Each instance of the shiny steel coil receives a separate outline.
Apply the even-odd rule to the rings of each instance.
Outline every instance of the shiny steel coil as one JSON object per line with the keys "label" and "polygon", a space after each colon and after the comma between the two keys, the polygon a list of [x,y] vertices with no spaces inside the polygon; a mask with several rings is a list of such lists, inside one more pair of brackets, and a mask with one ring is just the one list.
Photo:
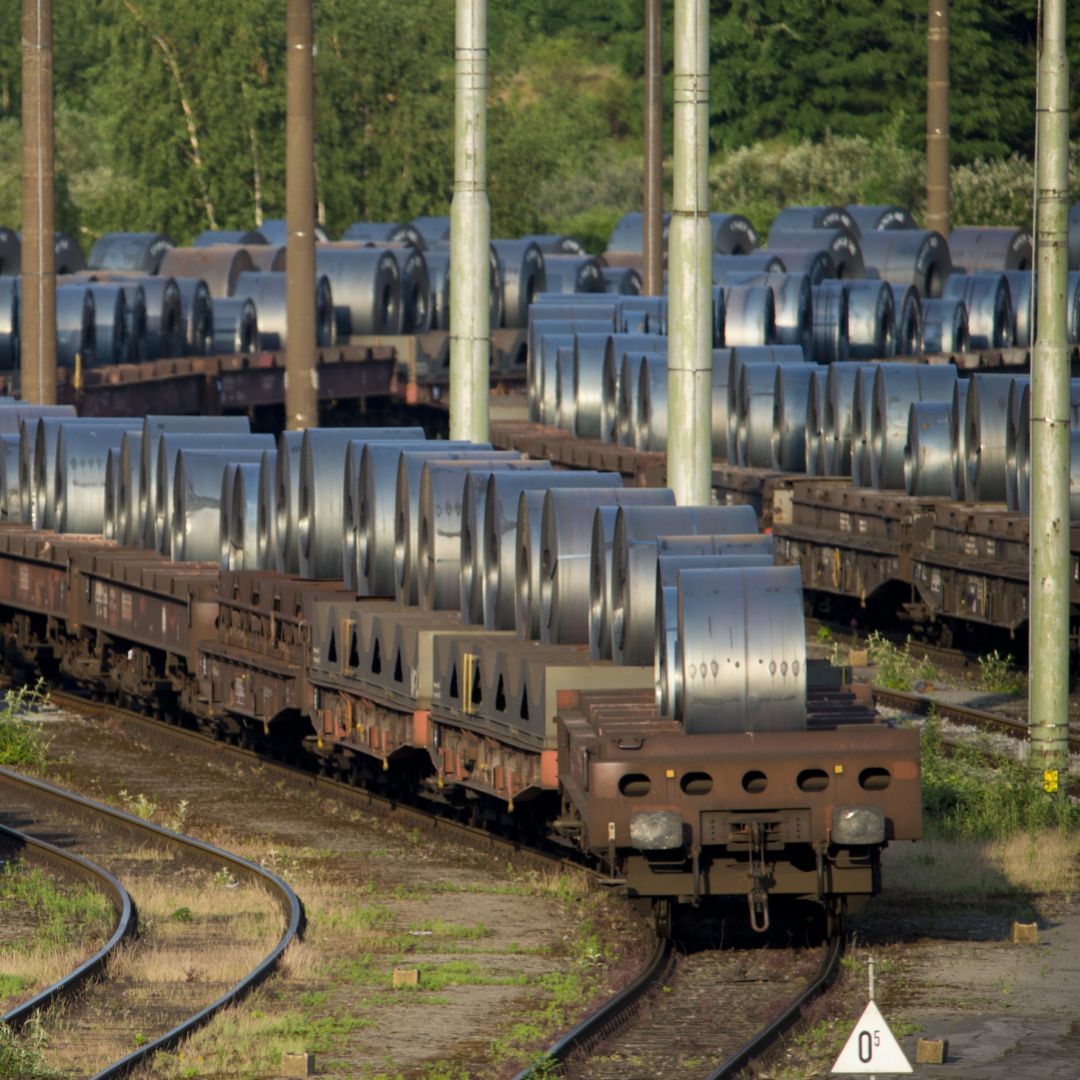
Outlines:
{"label": "shiny steel coil", "polygon": [[[1021,391],[1019,408],[1015,429],[1016,451],[1016,505],[1008,507],[1028,514],[1030,506],[1030,464],[1031,390],[1029,382]],[[1080,429],[1080,379],[1071,379],[1070,384],[1070,426],[1072,436]],[[1070,485],[1072,513],[1070,518],[1074,521],[1080,519],[1076,498],[1077,485],[1080,475],[1076,471],[1076,458],[1072,457],[1072,467]]]}
{"label": "shiny steel coil", "polygon": [[[250,423],[246,416],[208,417],[170,416],[149,414],[144,418],[139,449],[140,458],[136,499],[128,504],[128,544],[140,544],[152,549],[156,546],[156,501],[159,443],[164,434],[185,434],[199,435],[220,433],[230,435],[243,435],[250,432]],[[175,459],[175,446],[171,454]]]}
{"label": "shiny steel coil", "polygon": [[849,214],[859,228],[860,235],[864,237],[868,233],[877,230],[912,230],[918,228],[908,209],[894,205],[880,205],[848,204],[846,208]]}
{"label": "shiny steel coil", "polygon": [[813,320],[811,286],[810,279],[806,274],[799,273],[769,274],[769,281],[757,280],[756,284],[768,284],[774,296],[774,343],[780,345],[800,346],[808,358],[812,354],[813,340]]}
{"label": "shiny steel coil", "polygon": [[[439,442],[364,443],[353,499],[353,541],[346,543],[345,559],[347,570],[351,549],[356,591],[362,596],[393,596],[395,592],[394,565],[394,546],[396,542],[397,482],[403,467],[406,473],[404,480],[407,493],[409,477],[413,480],[411,504],[419,503],[420,472],[424,461],[459,461],[467,459],[490,459],[491,443]],[[417,521],[408,504],[402,507],[402,536],[406,542],[408,522]],[[519,457],[514,451],[504,451],[504,458],[515,460]],[[349,528],[348,507],[344,515]]]}
{"label": "shiny steel coil", "polygon": [[756,251],[746,255],[714,255],[712,259],[714,285],[725,285],[730,275],[738,275],[765,273],[783,273],[788,271],[783,257],[775,251]]}
{"label": "shiny steel coil", "polygon": [[[1019,431],[1018,427],[1021,422],[1021,410],[1025,395],[1030,396],[1030,376],[1015,376],[1009,390],[1009,399],[1007,408],[1008,422],[1006,434],[1006,503],[1009,510],[1016,510],[1018,505],[1018,488],[1017,471],[1018,465],[1017,448]],[[1025,422],[1030,423],[1030,403],[1028,403]]]}
{"label": "shiny steel coil", "polygon": [[[59,429],[54,473],[48,480],[52,485],[52,528],[61,533],[103,534],[105,520],[105,488],[108,475],[109,451],[119,454],[123,431],[117,427],[68,426]],[[128,422],[134,425],[139,422],[133,419]]]}
{"label": "shiny steel coil", "polygon": [[86,269],[87,265],[85,257],[79,245],[67,234],[57,231],[54,235],[55,272],[59,275],[74,274]]}
{"label": "shiny steel coil", "polygon": [[84,363],[93,363],[96,350],[95,308],[93,293],[83,282],[67,284],[58,283],[56,291],[57,347],[57,365],[73,369],[77,355],[82,355]]}
{"label": "shiny steel coil", "polygon": [[43,416],[76,418],[74,406],[69,404],[57,405],[38,405],[6,398],[0,402],[0,435],[20,435],[23,420],[35,420]]}
{"label": "shiny steel coil", "polygon": [[806,426],[813,378],[816,373],[816,365],[802,364],[798,365],[778,365],[775,370],[773,398],[773,417],[770,444],[771,467],[781,471],[806,472]]}
{"label": "shiny steel coil", "polygon": [[479,468],[545,468],[533,463],[524,463],[516,451],[495,451],[481,444],[442,450],[443,444],[429,444],[433,449],[409,449],[405,443],[390,476],[397,476],[394,490],[387,490],[382,465],[391,450],[390,444],[369,444],[361,464],[363,475],[358,527],[358,570],[362,595],[397,597],[401,602],[415,605],[420,601],[417,567],[420,493],[425,465],[429,463],[468,462]]}
{"label": "shiny steel coil", "polygon": [[965,461],[967,497],[972,501],[985,502],[1006,501],[1006,441],[1009,422],[1009,391],[1015,376],[975,372],[970,376],[965,413],[966,443],[966,457]]}
{"label": "shiny steel coil", "polygon": [[808,365],[778,365],[771,363],[750,363],[741,365],[739,374],[738,403],[736,414],[735,463],[745,467],[772,468],[773,450],[774,394],[779,366],[796,366],[808,368]]}
{"label": "shiny steel coil", "polygon": [[[235,297],[249,297],[255,305],[258,325],[259,347],[264,350],[283,350],[287,348],[286,304],[286,275],[281,273],[245,272],[237,279]],[[316,344],[321,347],[331,346],[336,338],[335,310],[331,286],[325,274],[318,274],[315,283],[315,312]]]}
{"label": "shiny steel coil", "polygon": [[872,485],[872,452],[870,447],[873,407],[873,390],[879,364],[861,366],[855,376],[852,399],[851,416],[851,476],[853,485],[867,487]]}
{"label": "shiny steel coil", "polygon": [[651,663],[654,658],[657,540],[664,535],[714,535],[757,532],[757,516],[750,506],[723,506],[719,507],[627,507],[618,509],[610,541],[602,524],[603,506],[596,511],[590,565],[590,654],[605,658],[606,633],[610,633],[610,658],[620,665],[639,665]]}
{"label": "shiny steel coil", "polygon": [[860,242],[856,235],[847,228],[823,229],[774,229],[769,232],[769,251],[827,251],[834,261],[836,277],[845,280],[856,280],[864,277],[864,265]]}
{"label": "shiny steel coil", "polygon": [[205,230],[197,236],[193,242],[193,246],[201,248],[224,244],[244,246],[253,245],[264,246],[268,244],[264,235],[257,230]]}
{"label": "shiny steel coil", "polygon": [[643,286],[641,274],[634,267],[606,267],[601,268],[606,293],[623,296],[636,296],[640,294]]}
{"label": "shiny steel coil", "polygon": [[809,358],[820,364],[847,361],[849,356],[848,336],[849,332],[849,308],[847,291],[843,283],[835,280],[826,280],[815,286],[812,291],[813,344]]}
{"label": "shiny steel coil", "polygon": [[402,244],[394,243],[386,246],[385,250],[389,250],[397,263],[400,277],[401,315],[400,333],[423,333],[431,329],[431,287],[425,254],[416,248]]}
{"label": "shiny steel coil", "polygon": [[16,434],[7,427],[13,421],[17,421],[19,442],[16,507],[13,519],[25,524],[37,524],[37,508],[35,496],[37,432],[39,420],[43,417],[79,419],[72,416],[72,406],[19,406],[12,417],[13,410],[9,407],[0,411],[0,429],[5,434]]}
{"label": "shiny steel coil", "polygon": [[[529,574],[523,574],[519,565],[517,609],[521,613],[530,612],[529,627],[538,624],[540,639],[545,644],[587,644],[589,640],[591,553],[594,516],[598,508],[606,507],[614,514],[622,506],[674,507],[674,493],[669,489],[612,488],[606,490],[594,489],[586,493],[571,489],[553,489],[547,493],[542,513],[538,546],[531,547],[528,554]],[[531,591],[538,585],[539,593],[530,591],[529,596],[521,595],[527,582]],[[519,548],[526,539],[519,534]],[[518,618],[519,637],[522,623]]]}
{"label": "shiny steel coil", "polygon": [[1013,343],[1013,321],[1011,296],[1008,282],[1003,273],[982,272],[968,275],[953,274],[945,285],[945,298],[963,300],[967,313],[968,345],[972,350],[1010,347]]}
{"label": "shiny steel coil", "polygon": [[503,325],[510,328],[527,327],[529,308],[537,294],[546,290],[545,256],[537,243],[527,240],[493,240],[492,246],[499,260],[502,301]]}
{"label": "shiny steel coil", "polygon": [[668,304],[666,296],[638,296],[631,298],[621,298],[616,310],[617,314],[617,333],[642,333],[666,335]]}
{"label": "shiny steel coil", "polygon": [[734,255],[747,256],[759,247],[759,238],[757,232],[747,218],[739,214],[709,213],[713,242],[713,251],[721,255]]}
{"label": "shiny steel coil", "polygon": [[223,567],[232,570],[254,570],[263,569],[259,564],[258,541],[258,510],[260,481],[262,465],[258,463],[237,464],[233,467],[229,484],[223,476],[223,498],[227,493],[230,501],[222,503],[226,518],[221,529],[223,539],[222,558]]}
{"label": "shiny steel coil", "polygon": [[118,458],[118,473],[114,492],[115,502],[113,517],[114,537],[122,546],[141,546],[144,532],[142,520],[138,517],[139,507],[139,483],[142,455],[141,451],[143,435],[140,431],[127,431],[122,436]]}
{"label": "shiny steel coil", "polygon": [[726,569],[683,570],[678,577],[678,624],[681,708],[678,717],[687,733],[795,731],[806,728],[806,655],[801,574],[797,566]]}
{"label": "shiny steel coil", "polygon": [[253,354],[259,350],[260,340],[257,310],[254,301],[248,298],[215,299],[212,309],[212,334],[209,348],[211,355],[230,354]]}
{"label": "shiny steel coil", "polygon": [[825,399],[825,418],[823,430],[822,470],[820,475],[846,476],[852,474],[852,448],[854,401],[856,377],[861,370],[868,370],[871,378],[874,372],[874,365],[834,363],[827,368]]}
{"label": "shiny steel coil", "polygon": [[390,222],[353,222],[345,229],[340,238],[343,241],[385,243],[399,241],[415,247],[421,247],[423,242],[419,235],[414,233],[407,239],[402,237],[399,231],[402,227],[400,223]]}
{"label": "shiny steel coil", "polygon": [[776,321],[775,300],[772,288],[766,285],[742,284],[731,284],[724,289],[725,320],[724,345],[728,347],[773,345],[776,337]]}
{"label": "shiny steel coil", "polygon": [[430,293],[429,305],[431,313],[430,327],[434,330],[448,330],[450,321],[450,268],[449,253],[441,251],[425,252],[425,258],[427,265]]}
{"label": "shiny steel coil", "polygon": [[961,353],[969,350],[967,309],[963,300],[957,299],[924,300],[922,305],[923,319],[923,350],[927,353]]}
{"label": "shiny steel coil", "polygon": [[274,508],[274,568],[280,573],[295,575],[299,573],[298,517],[300,474],[300,460],[304,431],[284,431],[278,436],[277,447]]}
{"label": "shiny steel coil", "polygon": [[[1080,519],[1080,430],[1072,429],[1069,433],[1069,498],[1070,520],[1075,521]],[[1025,466],[1018,474],[1019,492],[1019,511],[1026,513],[1030,512],[1031,487],[1030,478],[1030,459]]]}
{"label": "shiny steel coil", "polygon": [[804,452],[805,470],[808,476],[821,476],[828,475],[828,460],[825,427],[827,407],[827,369],[815,367],[811,372],[810,382],[807,393],[807,408],[804,433]]}
{"label": "shiny steel coil", "polygon": [[[462,581],[462,618],[464,622],[481,622],[488,630],[511,630],[515,628],[515,608],[518,590],[516,577],[518,569],[517,533],[519,504],[524,493],[547,491],[560,488],[571,489],[584,495],[587,490],[622,489],[622,479],[619,474],[606,472],[520,472],[513,473],[494,473],[489,477],[484,497],[482,534],[470,536],[467,524],[473,518],[463,512],[462,555],[463,572],[467,564],[466,554],[472,555],[471,589],[467,583],[464,571]],[[467,485],[465,492],[468,501],[471,488]]]}
{"label": "shiny steel coil", "polygon": [[352,444],[356,442],[390,442],[423,440],[425,431],[420,427],[346,428],[307,429],[302,440],[297,511],[297,544],[300,576],[311,579],[341,579],[343,571],[343,490],[346,455],[354,453]]}
{"label": "shiny steel coil", "polygon": [[19,298],[19,277],[0,277],[0,370],[11,370],[18,367],[20,351],[19,320],[20,303]]}
{"label": "shiny steel coil", "polygon": [[858,237],[861,230],[856,218],[847,207],[832,205],[822,206],[793,206],[782,208],[772,221],[770,228],[770,243],[775,232],[783,232],[789,230],[813,230],[845,228]]}
{"label": "shiny steel coil", "polygon": [[110,448],[106,456],[104,495],[104,508],[102,530],[103,539],[116,540],[116,530],[120,468],[120,452]]}
{"label": "shiny steel coil", "polygon": [[876,271],[879,278],[890,284],[915,287],[922,298],[937,298],[942,295],[943,287],[952,270],[949,247],[942,235],[936,231],[906,228],[864,233],[860,240],[865,266]]}
{"label": "shiny steel coil", "polygon": [[712,344],[714,348],[724,347],[726,340],[726,286],[714,285],[712,291]]}
{"label": "shiny steel coil", "polygon": [[[259,230],[266,239],[267,244],[277,246],[285,246],[287,241],[287,222],[283,219],[264,219],[259,226]],[[316,244],[328,242],[328,237],[324,229],[316,222],[313,232]]]}
{"label": "shiny steel coil", "polygon": [[568,235],[544,234],[535,234],[523,237],[523,240],[534,243],[538,246],[543,254],[560,255],[558,254],[572,255],[585,253],[583,246],[576,238]]}
{"label": "shiny steel coil", "polygon": [[711,454],[714,459],[727,460],[728,435],[729,431],[728,395],[728,381],[731,370],[731,356],[734,350],[726,348],[717,348],[712,351],[711,412]]}
{"label": "shiny steel coil", "polygon": [[594,257],[589,255],[551,255],[544,258],[545,281],[545,289],[552,292],[571,293],[605,293],[601,263]]}
{"label": "shiny steel coil", "polygon": [[604,384],[604,359],[610,334],[588,334],[576,333],[574,341],[574,395],[576,404],[575,413],[575,433],[582,438],[599,439],[602,435]]}
{"label": "shiny steel coil", "polygon": [[657,539],[658,558],[701,556],[765,555],[772,559],[774,550],[773,537],[769,534],[754,532],[743,534],[736,533],[669,535],[662,536]]}
{"label": "shiny steel coil", "polygon": [[19,500],[19,461],[20,439],[17,434],[5,434],[0,437],[0,490],[0,520],[15,522],[20,521]]}
{"label": "shiny steel coil", "polygon": [[540,601],[540,550],[543,509],[547,496],[547,490],[524,491],[518,502],[518,512],[515,533],[515,561],[514,628],[519,640],[539,640],[541,608]]}
{"label": "shiny steel coil", "polygon": [[185,333],[180,292],[175,279],[168,277],[142,278],[139,283],[143,291],[146,317],[145,354],[147,359],[182,356]]}
{"label": "shiny steel coil", "polygon": [[256,533],[256,570],[274,571],[276,567],[277,550],[276,533],[276,506],[277,450],[264,450],[260,460]]}
{"label": "shiny steel coil", "polygon": [[1033,249],[1031,233],[1025,229],[1018,229],[1010,227],[985,227],[975,226],[953,229],[948,239],[952,262],[958,273],[973,274],[980,271],[998,272],[1009,270],[1031,270]]}
{"label": "shiny steel coil", "polygon": [[285,272],[286,268],[287,250],[285,246],[254,246],[247,249],[253,265],[254,270],[262,272]]}
{"label": "shiny steel coil", "polygon": [[146,359],[147,314],[144,289],[132,280],[123,285],[125,299],[126,345],[125,361],[129,363],[138,363]]}
{"label": "shiny steel coil", "polygon": [[666,450],[668,427],[668,375],[667,358],[651,354],[644,354],[640,359],[638,370],[637,414],[634,435],[634,445],[637,450],[658,452]]}
{"label": "shiny steel coil", "polygon": [[181,322],[183,341],[182,349],[184,355],[205,355],[211,347],[213,332],[213,322],[212,305],[208,287],[203,280],[195,278],[174,278],[177,287],[181,305]]}
{"label": "shiny steel coil", "polygon": [[556,355],[556,391],[555,414],[553,420],[554,425],[560,429],[571,433],[575,431],[577,410],[574,383],[574,350],[572,345],[558,347]]}
{"label": "shiny steel coil", "polygon": [[[126,362],[128,356],[126,295],[123,286],[116,284],[102,284],[92,283],[88,287],[94,298],[94,348],[91,361],[96,365],[112,365]],[[85,366],[89,361],[85,355],[83,361]]]}
{"label": "shiny steel coil", "polygon": [[[737,423],[740,403],[739,393],[741,368],[748,363],[766,363],[777,364],[804,363],[807,359],[798,346],[743,346],[727,350],[728,375],[726,383],[727,438],[726,461],[737,463],[738,453],[736,442],[738,429]],[[714,353],[714,368],[718,361],[723,364],[723,353]],[[715,419],[718,406],[714,390],[713,413]],[[714,443],[717,431],[714,426]]]}
{"label": "shiny steel coil", "polygon": [[882,281],[869,280],[846,282],[844,288],[847,293],[848,311],[848,357],[855,360],[888,359],[895,355],[896,344],[895,333],[895,313],[893,295],[890,286]]}
{"label": "shiny steel coil", "polygon": [[337,337],[343,339],[355,335],[400,334],[403,323],[402,279],[398,263],[393,252],[385,249],[349,246],[335,247],[316,245],[316,273],[329,279]]}
{"label": "shiny steel coil", "polygon": [[970,499],[967,483],[968,479],[966,466],[967,452],[966,405],[970,379],[957,379],[955,386],[952,405],[952,422],[956,446],[954,457],[954,489],[959,500],[966,501]]}
{"label": "shiny steel coil", "polygon": [[[404,572],[404,582],[409,582],[415,573],[419,606],[425,610],[456,610],[460,609],[463,567],[461,561],[464,520],[464,492],[468,479],[475,478],[475,483],[485,483],[491,472],[514,468],[550,468],[550,462],[499,462],[496,466],[482,465],[469,461],[425,463],[421,477],[416,556]],[[400,601],[405,585],[401,583],[399,597]]]}
{"label": "shiny steel coil", "polygon": [[776,250],[772,253],[782,261],[788,274],[805,276],[813,287],[824,280],[837,277],[836,263],[831,253],[824,250]]}
{"label": "shiny steel coil", "polygon": [[244,463],[258,465],[262,449],[241,450],[197,449],[186,447],[178,450],[175,465],[175,480],[171,491],[172,507],[168,519],[171,540],[163,552],[176,562],[211,562],[220,565],[222,550],[220,531],[222,518],[220,506],[223,476],[227,468]]}
{"label": "shiny steel coil", "polygon": [[873,402],[870,420],[870,482],[876,489],[903,490],[905,486],[905,446],[908,439],[911,402],[939,402],[951,406],[958,370],[952,365],[923,365],[888,363],[878,365],[873,390]]}
{"label": "shiny steel coil", "polygon": [[163,259],[173,244],[166,235],[157,233],[113,232],[102,234],[91,250],[87,265],[92,269],[135,272],[151,274],[159,273]]}
{"label": "shiny steel coil", "polygon": [[[1008,283],[1012,305],[1013,325],[1013,343],[1018,347],[1030,348],[1034,346],[1036,317],[1035,298],[1032,289],[1032,276],[1030,271],[1007,271],[1004,275]],[[1066,300],[1067,320],[1072,308],[1068,302],[1070,297],[1067,291]]]}
{"label": "shiny steel coil", "polygon": [[930,401],[913,401],[910,406],[908,427],[904,451],[904,484],[907,494],[922,497],[942,496],[956,499],[956,437],[952,402]]}
{"label": "shiny steel coil", "polygon": [[632,353],[666,353],[667,339],[649,334],[613,334],[608,339],[604,352],[602,372],[601,439],[605,442],[618,442],[620,399],[625,358]]}
{"label": "shiny steel coil", "polygon": [[[437,216],[422,216],[415,218],[406,226],[419,241],[416,246],[426,249],[436,245],[450,242],[451,226],[449,216],[439,215]],[[390,237],[394,240],[403,238],[399,231]]]}
{"label": "shiny steel coil", "polygon": [[921,354],[923,346],[923,329],[922,306],[914,286],[891,285],[895,315],[896,354],[906,356]]}
{"label": "shiny steel coil", "polygon": [[[274,440],[271,435],[179,432],[170,431],[161,434],[157,441],[157,475],[154,495],[153,526],[154,549],[160,554],[171,557],[174,534],[172,527],[172,513],[175,502],[175,485],[176,463],[181,449],[227,454],[229,461],[259,461],[262,450],[274,448]],[[219,553],[215,516],[210,558],[217,560]],[[212,489],[215,514],[220,493],[220,473]],[[144,434],[144,449],[147,440]]]}
{"label": "shiny steel coil", "polygon": [[561,347],[574,347],[577,334],[606,336],[611,332],[608,320],[602,319],[575,320],[558,322],[545,320],[533,325],[543,327],[537,339],[537,352],[530,351],[530,380],[536,391],[530,393],[530,408],[535,403],[536,419],[543,423],[551,424],[555,422],[557,391],[557,350]]}
{"label": "shiny steel coil", "polygon": [[[624,214],[615,225],[609,237],[607,249],[613,252],[643,253],[644,216],[641,211],[631,211]],[[670,217],[669,213],[664,215],[663,243],[666,249],[666,227]]]}
{"label": "shiny steel coil", "polygon": [[246,248],[234,245],[217,245],[209,247],[173,248],[166,252],[161,262],[160,273],[175,278],[192,278],[204,281],[214,299],[233,297],[237,280],[241,273],[255,271],[255,265]]}
{"label": "shiny steel coil", "polygon": [[[55,480],[60,434],[65,427],[100,429],[127,429],[133,422],[128,418],[77,418],[44,415],[24,423],[20,431],[20,512],[23,523],[32,525],[36,529],[52,529],[56,527],[55,507]],[[25,476],[26,485],[24,490],[24,461],[28,470]],[[103,475],[104,458],[102,454],[101,470]],[[33,446],[32,453],[29,446],[32,440]],[[100,531],[100,523],[95,531]]]}
{"label": "shiny steel coil", "polygon": [[647,358],[654,364],[663,363],[666,367],[667,351],[661,353],[645,351],[623,354],[622,371],[619,382],[619,406],[616,427],[616,441],[621,445],[635,447],[639,408],[639,395],[641,382],[640,371],[643,359]]}

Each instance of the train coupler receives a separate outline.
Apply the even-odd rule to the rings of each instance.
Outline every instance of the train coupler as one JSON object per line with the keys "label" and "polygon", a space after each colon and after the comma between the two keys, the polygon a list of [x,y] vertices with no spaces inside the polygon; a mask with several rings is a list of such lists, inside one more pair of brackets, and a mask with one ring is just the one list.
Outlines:
{"label": "train coupler", "polygon": [[769,903],[766,883],[768,873],[765,857],[765,840],[762,822],[752,822],[749,826],[749,875],[752,883],[748,896],[749,913],[751,928],[758,933],[768,932],[770,924]]}

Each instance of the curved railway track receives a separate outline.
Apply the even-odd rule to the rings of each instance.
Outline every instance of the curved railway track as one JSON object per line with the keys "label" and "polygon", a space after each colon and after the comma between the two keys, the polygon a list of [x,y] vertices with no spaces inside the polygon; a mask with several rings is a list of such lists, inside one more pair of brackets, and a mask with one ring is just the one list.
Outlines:
{"label": "curved railway track", "polygon": [[[245,881],[268,892],[282,913],[284,929],[273,946],[245,975],[211,1000],[186,1017],[171,1016],[166,1031],[143,1038],[137,1048],[93,1072],[94,1080],[124,1076],[155,1053],[175,1046],[182,1038],[266,979],[276,968],[285,948],[301,933],[303,918],[301,903],[292,889],[278,876],[246,860],[207,843],[165,829],[133,815],[11,771],[0,768],[4,815],[19,823],[29,843],[40,844],[43,832],[76,847],[108,851],[110,842],[121,838],[120,851],[129,850],[133,841],[138,847],[138,858],[145,859],[150,847],[166,852],[175,869],[182,860],[204,869],[213,866],[238,881]],[[60,998],[72,1013],[64,1019],[63,1031],[78,1039],[80,1011],[87,1008],[96,1019],[100,995],[122,995],[131,988],[107,977],[93,994],[75,995],[74,990],[92,973],[101,971],[108,955],[114,955],[122,932],[130,921],[131,905],[128,899],[124,917],[105,948],[55,986],[45,991],[55,1003]],[[43,1003],[36,999],[21,1007],[27,1014]],[[122,1013],[113,1000],[110,1011]],[[86,970],[88,964],[95,964],[93,972]],[[116,861],[126,861],[114,851]]]}

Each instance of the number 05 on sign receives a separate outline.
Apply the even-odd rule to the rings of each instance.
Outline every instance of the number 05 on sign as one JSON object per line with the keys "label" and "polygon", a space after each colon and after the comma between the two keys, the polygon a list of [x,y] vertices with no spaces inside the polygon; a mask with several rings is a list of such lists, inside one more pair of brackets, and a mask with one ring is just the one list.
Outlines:
{"label": "number 05 on sign", "polygon": [[860,1018],[831,1070],[833,1075],[908,1074],[912,1072],[911,1066],[874,1002],[870,1001],[866,1009]]}

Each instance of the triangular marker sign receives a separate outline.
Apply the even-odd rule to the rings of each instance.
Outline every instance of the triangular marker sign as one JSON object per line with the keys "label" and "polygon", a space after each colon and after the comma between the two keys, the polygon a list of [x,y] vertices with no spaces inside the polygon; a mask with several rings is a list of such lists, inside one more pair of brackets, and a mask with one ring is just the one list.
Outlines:
{"label": "triangular marker sign", "polygon": [[874,1002],[870,1001],[866,1009],[860,1018],[831,1070],[832,1074],[911,1074],[913,1069]]}

